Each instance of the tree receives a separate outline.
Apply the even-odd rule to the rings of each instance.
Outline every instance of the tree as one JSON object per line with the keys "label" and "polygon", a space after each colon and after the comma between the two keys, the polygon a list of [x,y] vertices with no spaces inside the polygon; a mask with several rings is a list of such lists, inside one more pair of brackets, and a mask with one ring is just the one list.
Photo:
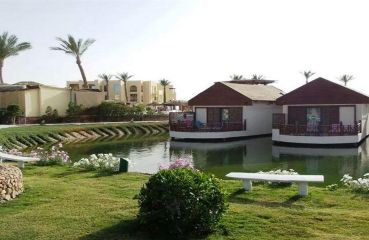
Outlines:
{"label": "tree", "polygon": [[31,44],[28,42],[24,42],[18,43],[18,38],[14,35],[9,35],[8,32],[4,32],[0,37],[0,84],[3,84],[4,82],[2,74],[2,69],[4,64],[4,60],[9,57],[18,55],[19,53],[20,52],[26,50],[31,49]]}
{"label": "tree", "polygon": [[21,116],[22,112],[19,106],[20,105],[16,105],[14,104],[12,105],[8,105],[7,108],[7,115],[12,119],[12,123],[15,124],[16,118],[20,116]]}
{"label": "tree", "polygon": [[113,75],[107,74],[99,74],[98,76],[100,79],[105,81],[106,83],[106,92],[107,90],[106,100],[109,100],[109,81],[111,80],[112,76]]}
{"label": "tree", "polygon": [[344,86],[346,86],[348,82],[354,79],[354,76],[353,75],[345,74],[339,77],[340,82],[341,80],[344,84]]}
{"label": "tree", "polygon": [[310,70],[308,71],[301,72],[302,76],[303,74],[306,80],[306,83],[308,83],[309,78],[315,74],[315,73]]}
{"label": "tree", "polygon": [[231,80],[244,80],[244,79],[243,75],[232,74],[234,75],[230,75]]}
{"label": "tree", "polygon": [[76,41],[73,36],[69,35],[67,40],[65,40],[59,37],[56,38],[60,45],[59,47],[52,47],[49,49],[53,50],[62,51],[67,54],[74,56],[76,59],[76,64],[77,64],[81,74],[84,84],[83,83],[84,88],[88,88],[87,80],[85,75],[84,70],[81,64],[81,57],[86,51],[95,41],[94,39],[86,39],[88,40],[79,39]]}
{"label": "tree", "polygon": [[252,75],[251,79],[254,80],[263,80],[265,77],[262,75],[252,74]]}
{"label": "tree", "polygon": [[126,103],[128,103],[128,96],[127,85],[127,81],[132,77],[134,76],[132,75],[130,75],[126,72],[122,73],[118,73],[116,76],[117,79],[122,81],[124,82],[124,86],[125,92]]}
{"label": "tree", "polygon": [[167,87],[170,83],[170,81],[165,79],[161,79],[160,81],[160,85],[164,86],[163,87],[164,93],[164,97],[163,101],[164,99],[163,103],[166,103],[166,89]]}

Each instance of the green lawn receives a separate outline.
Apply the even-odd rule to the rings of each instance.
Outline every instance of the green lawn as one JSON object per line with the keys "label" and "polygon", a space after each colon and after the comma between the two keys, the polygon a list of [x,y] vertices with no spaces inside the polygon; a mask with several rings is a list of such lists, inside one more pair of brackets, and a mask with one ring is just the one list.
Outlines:
{"label": "green lawn", "polygon": [[[19,141],[28,146],[31,147],[42,144],[42,143],[37,142],[37,139],[42,139],[47,142],[49,142],[48,137],[57,134],[64,135],[65,133],[92,130],[102,132],[106,129],[110,130],[114,132],[116,128],[120,128],[121,130],[128,129],[131,131],[132,135],[139,135],[135,131],[141,132],[143,130],[149,131],[152,129],[160,130],[164,133],[167,132],[168,124],[164,122],[127,122],[125,123],[111,123],[105,124],[101,123],[76,125],[78,124],[49,125],[40,125],[22,126],[11,128],[6,128],[0,129],[0,145],[3,145],[7,147],[12,148],[11,142],[12,144],[15,140]],[[106,134],[110,135],[109,132]]]}
{"label": "green lawn", "polygon": [[[149,176],[144,174],[130,173],[119,174],[110,176],[98,176],[92,172],[81,172],[68,167],[37,167],[28,165],[24,172],[25,192],[13,201],[0,205],[0,239],[8,240],[15,239],[85,239],[152,239],[147,236],[137,229],[135,218],[137,211],[137,201],[135,197]],[[296,197],[297,187],[293,186],[288,188],[271,188],[261,185],[255,186],[253,193],[240,192],[241,182],[237,181],[222,181],[229,195],[229,209],[222,222],[222,227],[206,239],[362,239],[369,239],[369,196],[354,194],[342,189],[333,192],[317,187],[310,187],[311,196],[304,198]]]}

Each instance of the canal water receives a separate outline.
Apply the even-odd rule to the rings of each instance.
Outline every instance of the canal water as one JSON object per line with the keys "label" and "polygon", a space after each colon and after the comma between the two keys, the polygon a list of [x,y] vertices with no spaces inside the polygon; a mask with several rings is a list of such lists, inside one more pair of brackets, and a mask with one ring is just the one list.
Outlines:
{"label": "canal water", "polygon": [[359,147],[353,148],[303,148],[275,146],[272,143],[271,137],[256,138],[238,141],[215,143],[198,143],[171,141],[166,137],[146,138],[135,138],[88,143],[75,143],[64,146],[70,154],[73,161],[78,160],[91,154],[104,153],[111,153],[117,156],[129,158],[133,163],[129,170],[133,172],[154,173],[158,170],[160,166],[167,165],[169,162],[179,158],[187,158],[192,159],[196,168],[208,172],[212,173],[221,178],[229,172],[234,171],[252,172],[273,170],[278,169],[293,169],[301,174],[321,174],[325,176],[325,184],[337,183],[341,178],[346,173],[356,177],[360,177],[365,173],[369,172],[369,139]]}

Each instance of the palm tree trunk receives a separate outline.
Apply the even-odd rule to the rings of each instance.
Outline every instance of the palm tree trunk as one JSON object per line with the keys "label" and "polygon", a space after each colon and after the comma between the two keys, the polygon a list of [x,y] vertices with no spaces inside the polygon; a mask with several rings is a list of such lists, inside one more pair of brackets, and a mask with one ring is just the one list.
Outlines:
{"label": "palm tree trunk", "polygon": [[80,72],[82,76],[82,79],[84,83],[83,82],[83,87],[87,89],[88,87],[87,79],[86,78],[83,68],[81,64],[81,61],[78,55],[77,58],[76,62],[79,68]]}
{"label": "palm tree trunk", "polygon": [[164,102],[162,103],[166,103],[166,86],[162,86],[164,87]]}
{"label": "palm tree trunk", "polygon": [[128,96],[127,85],[127,81],[124,81],[125,95],[126,100],[126,104],[128,104]]}
{"label": "palm tree trunk", "polygon": [[5,83],[3,82],[3,78],[2,74],[3,64],[4,60],[2,59],[0,59],[0,84],[1,84]]}
{"label": "palm tree trunk", "polygon": [[106,96],[106,100],[109,100],[109,83],[110,82],[106,81],[106,92],[107,92]]}

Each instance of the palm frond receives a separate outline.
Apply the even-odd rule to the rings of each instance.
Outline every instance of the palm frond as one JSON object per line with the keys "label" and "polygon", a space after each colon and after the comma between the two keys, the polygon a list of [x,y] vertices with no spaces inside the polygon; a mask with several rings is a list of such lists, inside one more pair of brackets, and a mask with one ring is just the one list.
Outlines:
{"label": "palm frond", "polygon": [[124,82],[128,81],[130,78],[134,76],[135,75],[130,75],[126,72],[122,72],[124,73],[118,73],[114,76],[119,80],[120,80]]}
{"label": "palm frond", "polygon": [[164,87],[169,85],[170,83],[170,81],[165,79],[161,79],[160,82],[161,85],[164,86]]}
{"label": "palm frond", "polygon": [[56,50],[65,52],[66,54],[70,54],[76,57],[80,57],[88,48],[95,40],[91,39],[88,39],[84,41],[83,39],[79,39],[76,41],[74,37],[72,35],[68,35],[66,40],[62,38],[58,37],[55,39],[61,44],[57,47],[53,47],[49,48],[52,50]]}
{"label": "palm frond", "polygon": [[31,44],[28,42],[24,42],[18,43],[18,38],[14,35],[9,35],[8,32],[4,32],[0,37],[0,59],[4,59],[11,56],[16,56],[20,52],[29,49],[31,49]]}
{"label": "palm frond", "polygon": [[244,79],[243,75],[232,74],[234,75],[230,75],[231,80],[244,80]]}

